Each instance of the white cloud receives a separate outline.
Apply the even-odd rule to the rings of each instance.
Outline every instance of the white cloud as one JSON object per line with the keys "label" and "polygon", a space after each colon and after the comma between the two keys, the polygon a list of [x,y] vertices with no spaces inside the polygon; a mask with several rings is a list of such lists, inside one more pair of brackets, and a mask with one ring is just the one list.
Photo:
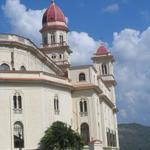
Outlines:
{"label": "white cloud", "polygon": [[[118,33],[114,33],[113,44],[111,49],[116,59],[116,64],[115,68],[116,75],[115,75],[118,82],[117,91],[117,97],[120,111],[119,115],[120,121],[141,121],[145,122],[146,119],[142,120],[143,113],[145,113],[145,118],[149,119],[150,109],[150,98],[149,100],[150,94],[150,34],[150,27],[145,30],[146,31],[141,32],[137,30],[131,29],[125,29]],[[39,30],[41,27],[42,13],[43,15],[44,10],[35,10],[27,9],[25,5],[21,4],[19,0],[7,0],[5,5],[3,7],[4,12],[9,19],[13,31],[18,34],[26,36],[39,43],[41,35],[40,36]],[[90,59],[93,53],[95,52],[100,41],[96,41],[85,32],[80,32],[73,31],[69,33],[69,44],[73,52],[71,59],[74,64],[85,64],[90,63]],[[116,5],[114,8],[119,10],[119,6]],[[110,6],[110,10],[114,10],[112,8]]]}
{"label": "white cloud", "polygon": [[118,3],[114,3],[114,4],[109,5],[105,8],[103,10],[104,12],[113,13],[119,11],[119,7],[120,8]]}
{"label": "white cloud", "polygon": [[4,12],[5,14],[9,19],[10,23],[12,27],[12,32],[23,35],[24,36],[28,37],[32,39],[37,43],[40,42],[41,37],[39,31],[41,29],[42,25],[41,20],[42,20],[42,16],[45,10],[37,10],[27,9],[26,6],[20,3],[20,0],[6,0],[6,4],[3,7]]}
{"label": "white cloud", "polygon": [[[128,115],[128,120],[138,121],[140,117],[142,121],[142,117],[143,113],[145,110],[144,106],[145,107],[143,103],[149,104],[146,106],[150,107],[149,96],[150,96],[149,92],[150,86],[150,73],[149,75],[150,69],[150,27],[143,32],[138,31],[133,29],[125,29],[123,30],[119,33],[114,33],[114,38],[112,50],[117,59],[116,72],[116,77],[118,81],[118,93],[119,103],[121,111],[120,116],[121,120],[123,120],[127,118],[123,118],[126,110],[127,117]],[[150,113],[149,109],[147,109],[147,113]]]}
{"label": "white cloud", "polygon": [[[39,29],[41,29],[42,21],[42,16],[45,10],[46,9],[40,10],[35,10],[27,9],[25,5],[21,4],[20,0],[7,0],[5,5],[3,7],[5,14],[9,19],[10,23],[12,27],[13,32],[27,37],[34,41],[39,45],[39,44],[41,41],[41,34],[39,33]],[[79,33],[75,31],[69,33],[69,44],[71,48],[74,52],[72,56],[72,60],[73,64],[82,64],[89,63],[91,57],[93,53],[96,49],[98,45],[98,41],[96,41],[86,33],[83,32]],[[79,58],[80,56],[80,61],[75,61]],[[66,16],[66,20],[68,24],[68,19]]]}
{"label": "white cloud", "polygon": [[90,61],[91,57],[96,50],[100,42],[101,41],[96,41],[86,33],[84,32],[78,33],[80,32],[73,31],[69,33],[69,44],[72,50],[73,50],[73,54],[71,58],[73,64],[79,65],[80,64],[86,64],[90,63]]}

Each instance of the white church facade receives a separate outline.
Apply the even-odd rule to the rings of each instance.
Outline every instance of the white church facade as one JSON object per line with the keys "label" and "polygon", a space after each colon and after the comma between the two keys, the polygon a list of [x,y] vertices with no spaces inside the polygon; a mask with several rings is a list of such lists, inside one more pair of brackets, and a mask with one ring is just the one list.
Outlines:
{"label": "white church facade", "polygon": [[40,140],[43,136],[46,129],[55,121],[61,121],[69,125],[82,136],[85,144],[85,149],[90,150],[118,150],[119,148],[117,122],[116,115],[117,111],[115,93],[115,87],[116,83],[113,72],[114,57],[102,43],[97,51],[92,55],[93,65],[75,66],[71,66],[70,61],[70,55],[72,52],[68,46],[67,39],[68,27],[63,13],[59,7],[53,2],[43,15],[42,28],[40,31],[42,35],[42,47],[38,48],[32,41],[21,36],[9,34],[0,34],[0,150],[18,150],[20,146],[22,150],[38,150]]}

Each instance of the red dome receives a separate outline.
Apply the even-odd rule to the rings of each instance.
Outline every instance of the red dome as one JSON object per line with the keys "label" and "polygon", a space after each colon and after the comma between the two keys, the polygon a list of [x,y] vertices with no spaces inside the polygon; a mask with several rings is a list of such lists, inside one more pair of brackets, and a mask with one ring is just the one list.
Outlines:
{"label": "red dome", "polygon": [[56,5],[54,2],[53,0],[50,6],[45,12],[43,16],[42,24],[44,25],[45,24],[49,22],[54,22],[58,21],[66,23],[64,14],[63,13],[61,9],[57,6]]}
{"label": "red dome", "polygon": [[103,55],[108,54],[108,50],[105,46],[104,44],[101,44],[99,48],[97,50],[96,55]]}

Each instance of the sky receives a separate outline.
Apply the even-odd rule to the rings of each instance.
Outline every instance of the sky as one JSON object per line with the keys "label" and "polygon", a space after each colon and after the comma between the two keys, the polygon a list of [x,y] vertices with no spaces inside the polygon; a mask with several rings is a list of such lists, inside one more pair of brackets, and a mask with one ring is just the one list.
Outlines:
{"label": "sky", "polygon": [[[68,35],[69,40],[69,44],[74,53],[71,55],[72,64],[77,65],[90,64],[92,55],[96,50],[101,42],[104,42],[109,50],[114,56],[116,61],[115,64],[115,77],[117,81],[116,93],[117,105],[119,110],[118,115],[118,123],[140,123],[146,125],[150,125],[150,1],[148,0],[76,0],[55,0],[55,2],[63,11],[66,17],[70,31]],[[43,13],[50,4],[50,0],[0,0],[0,33],[12,33],[21,35],[31,39],[33,41],[39,46],[41,42],[41,36],[39,32],[41,28],[41,22]]]}

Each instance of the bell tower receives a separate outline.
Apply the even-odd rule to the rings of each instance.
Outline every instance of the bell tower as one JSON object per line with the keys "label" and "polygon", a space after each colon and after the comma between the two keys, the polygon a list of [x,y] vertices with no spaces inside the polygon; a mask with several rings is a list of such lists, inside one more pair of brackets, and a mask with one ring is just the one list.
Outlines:
{"label": "bell tower", "polygon": [[96,52],[93,56],[92,58],[94,66],[96,69],[98,73],[98,77],[102,79],[102,80],[109,89],[111,91],[112,97],[113,102],[115,103],[115,92],[114,88],[116,84],[116,81],[114,77],[114,71],[113,67],[114,61],[115,61],[113,56],[108,50],[102,42]]}
{"label": "bell tower", "polygon": [[42,35],[42,46],[41,51],[42,51],[50,57],[65,73],[67,69],[70,65],[70,55],[72,52],[69,47],[68,44],[67,34],[69,30],[67,25],[65,17],[63,13],[60,8],[56,5],[54,1],[52,1],[50,6],[45,12],[43,16],[42,23],[42,28],[40,31]]}

